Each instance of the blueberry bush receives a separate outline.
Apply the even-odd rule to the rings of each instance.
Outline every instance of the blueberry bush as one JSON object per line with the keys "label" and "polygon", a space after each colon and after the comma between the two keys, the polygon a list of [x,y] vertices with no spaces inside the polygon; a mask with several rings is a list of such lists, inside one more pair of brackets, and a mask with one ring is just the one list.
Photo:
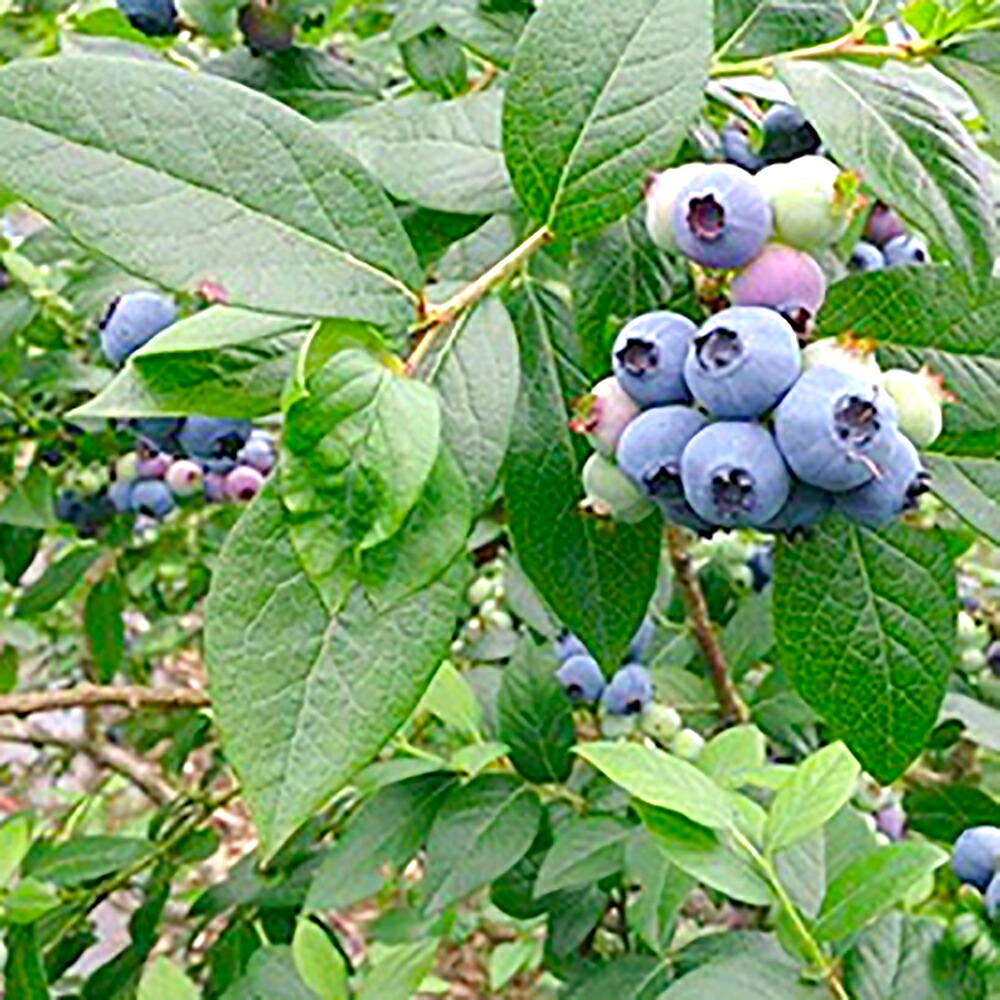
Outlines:
{"label": "blueberry bush", "polygon": [[1000,360],[996,177],[1000,176],[1000,3],[988,0],[250,0],[0,0],[0,967],[8,1000],[409,1000],[414,997],[663,1000],[985,1000],[1000,995]]}

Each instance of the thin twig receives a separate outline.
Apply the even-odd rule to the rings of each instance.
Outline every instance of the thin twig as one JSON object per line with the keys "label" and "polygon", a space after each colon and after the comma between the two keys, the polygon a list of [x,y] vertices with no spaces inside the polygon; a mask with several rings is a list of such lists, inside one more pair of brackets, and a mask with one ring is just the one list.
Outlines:
{"label": "thin twig", "polygon": [[211,703],[206,693],[186,688],[152,688],[140,686],[110,686],[82,683],[70,688],[16,693],[0,696],[0,715],[26,716],[34,713],[60,709],[106,705],[115,705],[137,710],[144,708],[155,708],[167,710],[206,707]]}
{"label": "thin twig", "polygon": [[671,525],[666,530],[669,553],[675,578],[681,592],[687,614],[689,627],[708,661],[712,683],[723,719],[728,722],[743,723],[749,720],[750,714],[734,685],[730,676],[725,658],[710,618],[705,597],[696,573],[690,551],[688,537],[681,529]]}

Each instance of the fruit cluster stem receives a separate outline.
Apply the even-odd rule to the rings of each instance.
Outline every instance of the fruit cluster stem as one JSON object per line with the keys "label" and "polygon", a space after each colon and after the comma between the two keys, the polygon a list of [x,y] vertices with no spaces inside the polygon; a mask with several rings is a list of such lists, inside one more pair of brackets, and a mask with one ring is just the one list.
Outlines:
{"label": "fruit cluster stem", "polygon": [[681,529],[669,524],[666,534],[672,568],[684,602],[690,629],[708,661],[711,679],[723,719],[729,723],[739,724],[749,721],[750,713],[734,685],[721,647],[710,617],[706,600],[697,575],[690,550],[689,536]]}

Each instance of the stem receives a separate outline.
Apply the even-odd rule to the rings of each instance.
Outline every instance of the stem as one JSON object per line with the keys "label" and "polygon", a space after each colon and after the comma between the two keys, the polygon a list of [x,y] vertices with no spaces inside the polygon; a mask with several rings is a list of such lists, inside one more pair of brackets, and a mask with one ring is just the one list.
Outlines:
{"label": "stem", "polygon": [[533,255],[555,238],[547,227],[542,227],[530,236],[510,253],[476,280],[470,283],[441,305],[428,305],[425,318],[416,330],[424,335],[407,361],[407,370],[411,375],[418,369],[431,350],[441,329],[449,325],[465,311],[522,268]]}
{"label": "stem", "polygon": [[24,716],[47,710],[106,705],[118,705],[134,710],[150,707],[166,709],[203,708],[210,704],[208,696],[202,692],[184,688],[155,689],[139,686],[106,686],[84,683],[71,688],[32,692],[25,692],[0,696],[0,715]]}
{"label": "stem", "polygon": [[779,905],[789,919],[792,929],[809,961],[819,973],[833,997],[837,1000],[851,1000],[841,980],[836,964],[830,960],[812,934],[777,874],[773,866],[739,830],[732,828],[730,832],[734,840],[750,857],[758,867],[765,878]]}
{"label": "stem", "polygon": [[728,722],[743,723],[749,720],[750,714],[731,679],[726,661],[710,618],[706,600],[695,570],[689,544],[689,537],[683,530],[671,525],[666,528],[667,541],[673,572],[680,589],[687,613],[689,627],[708,661],[711,678],[723,719]]}

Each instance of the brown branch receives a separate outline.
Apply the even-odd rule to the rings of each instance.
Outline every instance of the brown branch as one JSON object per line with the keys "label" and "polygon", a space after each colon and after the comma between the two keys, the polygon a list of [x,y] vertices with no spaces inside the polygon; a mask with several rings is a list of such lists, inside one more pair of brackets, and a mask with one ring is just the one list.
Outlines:
{"label": "brown branch", "polygon": [[210,703],[208,696],[200,691],[184,688],[151,688],[140,686],[106,686],[83,683],[73,687],[41,691],[23,692],[0,696],[0,715],[26,716],[35,713],[58,709],[112,705],[125,707],[134,711],[145,708],[156,708],[166,710],[207,707]]}
{"label": "brown branch", "polygon": [[688,537],[680,528],[670,525],[666,531],[669,552],[675,578],[680,589],[687,615],[689,627],[705,656],[709,666],[711,679],[723,719],[727,722],[742,723],[749,721],[750,714],[734,685],[730,676],[725,658],[710,618],[706,601],[691,556]]}

